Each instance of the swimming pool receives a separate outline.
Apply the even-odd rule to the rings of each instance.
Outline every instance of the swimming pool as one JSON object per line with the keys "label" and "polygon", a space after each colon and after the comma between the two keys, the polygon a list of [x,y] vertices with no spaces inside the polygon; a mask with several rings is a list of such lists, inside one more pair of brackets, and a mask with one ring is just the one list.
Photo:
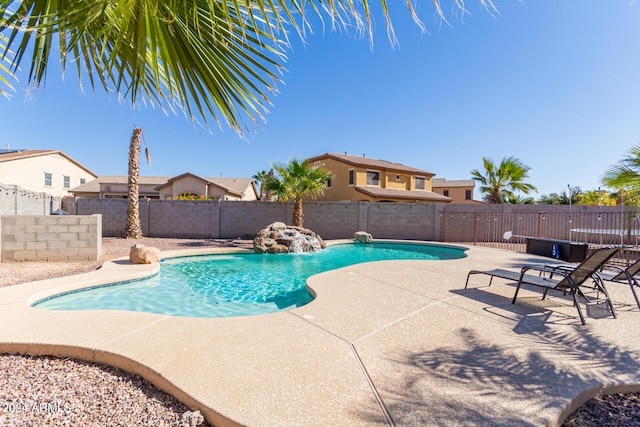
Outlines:
{"label": "swimming pool", "polygon": [[112,284],[56,295],[34,303],[33,307],[55,310],[126,310],[187,317],[228,317],[264,314],[303,306],[314,299],[306,289],[306,279],[315,274],[363,262],[386,260],[436,260],[457,259],[465,257],[465,248],[430,244],[386,243],[375,243],[369,244],[346,244],[332,245],[319,252],[308,254],[289,254],[269,255],[248,253],[199,256],[167,259],[162,263],[159,273],[146,279]]}

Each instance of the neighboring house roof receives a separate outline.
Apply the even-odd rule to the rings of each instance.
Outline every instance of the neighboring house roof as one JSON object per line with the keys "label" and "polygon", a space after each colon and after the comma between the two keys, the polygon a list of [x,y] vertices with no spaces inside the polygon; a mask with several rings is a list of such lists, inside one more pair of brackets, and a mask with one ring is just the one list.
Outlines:
{"label": "neighboring house roof", "polygon": [[247,187],[251,186],[257,195],[257,191],[254,180],[251,178],[207,178],[212,182],[219,186],[224,188],[231,192],[235,192],[241,196],[247,188]]}
{"label": "neighboring house roof", "polygon": [[0,152],[0,162],[6,162],[41,156],[54,155],[59,155],[65,158],[69,161],[85,171],[90,174],[97,177],[97,174],[96,174],[84,166],[61,151],[57,150],[11,150],[6,152]]}
{"label": "neighboring house roof", "polygon": [[402,164],[376,159],[335,153],[331,152],[325,154],[313,157],[307,159],[308,162],[313,162],[329,158],[356,166],[367,167],[404,172],[429,176],[435,175],[434,173],[411,167]]}
{"label": "neighboring house roof", "polygon": [[451,198],[436,193],[423,191],[412,191],[395,189],[391,189],[375,187],[371,187],[355,186],[356,191],[358,191],[369,196],[377,198],[394,198],[399,199],[422,200],[448,202],[452,200]]}
{"label": "neighboring house roof", "polygon": [[[93,180],[69,190],[71,192],[93,192],[97,193],[100,192],[100,184],[128,184],[128,176],[102,176]],[[171,178],[169,177],[145,176],[138,176],[138,183],[142,185],[157,185],[165,183]]]}
{"label": "neighboring house roof", "polygon": [[[192,176],[208,184],[212,184],[222,188],[227,192],[242,197],[248,186],[252,186],[256,193],[255,185],[252,178],[204,178],[188,172],[175,177],[159,176],[138,176],[138,184],[143,185],[155,185],[155,190],[159,190],[175,181],[188,176]],[[103,176],[96,179],[71,189],[68,191],[76,193],[100,193],[100,184],[128,184],[128,176]]]}
{"label": "neighboring house roof", "polygon": [[432,188],[451,187],[475,187],[475,180],[447,180],[444,178],[432,178]]}
{"label": "neighboring house roof", "polygon": [[191,176],[201,180],[208,184],[212,184],[222,188],[226,191],[235,195],[242,196],[247,187],[253,182],[253,178],[204,178],[189,172],[170,178],[164,183],[155,188],[158,190],[174,182],[187,176]]}

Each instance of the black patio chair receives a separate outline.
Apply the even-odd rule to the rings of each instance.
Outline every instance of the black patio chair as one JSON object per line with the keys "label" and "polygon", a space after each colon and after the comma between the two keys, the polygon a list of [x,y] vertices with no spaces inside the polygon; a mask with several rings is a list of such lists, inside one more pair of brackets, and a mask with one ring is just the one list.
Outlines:
{"label": "black patio chair", "polygon": [[606,302],[614,318],[617,317],[602,278],[599,273],[606,264],[622,248],[600,248],[576,266],[529,265],[522,267],[520,272],[500,269],[488,270],[471,270],[468,274],[465,289],[468,285],[469,277],[473,274],[481,274],[490,276],[490,285],[494,277],[496,277],[517,282],[516,290],[512,301],[515,305],[520,288],[523,284],[544,288],[542,299],[545,299],[549,290],[559,290],[571,296],[576,307],[582,324],[586,324],[578,299],[579,296],[585,299],[587,304]]}

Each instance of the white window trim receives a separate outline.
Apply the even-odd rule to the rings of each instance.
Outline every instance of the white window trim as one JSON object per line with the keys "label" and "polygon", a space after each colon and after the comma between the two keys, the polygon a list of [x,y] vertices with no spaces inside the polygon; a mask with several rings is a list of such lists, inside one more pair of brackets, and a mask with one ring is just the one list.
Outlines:
{"label": "white window trim", "polygon": [[[53,174],[48,172],[44,172],[44,187],[49,188],[53,187]],[[51,176],[50,177],[50,184],[48,184],[46,183],[47,179],[47,175]]]}

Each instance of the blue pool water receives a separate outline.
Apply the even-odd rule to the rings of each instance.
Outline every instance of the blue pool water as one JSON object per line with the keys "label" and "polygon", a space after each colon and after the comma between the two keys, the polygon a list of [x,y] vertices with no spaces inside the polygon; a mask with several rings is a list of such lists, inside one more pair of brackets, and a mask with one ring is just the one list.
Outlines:
{"label": "blue pool water", "polygon": [[457,259],[466,256],[463,248],[416,244],[392,243],[375,243],[371,244],[346,244],[330,246],[326,249],[312,254],[290,254],[270,255],[246,253],[189,257],[168,259],[161,264],[160,272],[150,278],[82,290],[51,297],[33,304],[38,308],[57,310],[127,310],[188,317],[222,317],[243,316],[269,313],[301,306],[310,302],[313,298],[305,288],[307,278],[318,273],[364,262],[384,260],[434,260]]}

